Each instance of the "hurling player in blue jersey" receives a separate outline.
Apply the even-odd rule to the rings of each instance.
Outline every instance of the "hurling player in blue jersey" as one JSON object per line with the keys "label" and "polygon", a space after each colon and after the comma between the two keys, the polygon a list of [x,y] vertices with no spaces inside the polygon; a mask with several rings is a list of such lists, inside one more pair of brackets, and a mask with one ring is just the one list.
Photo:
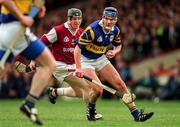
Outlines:
{"label": "hurling player in blue jersey", "polygon": [[[112,58],[118,53],[119,53],[122,47],[122,44],[120,36],[120,30],[116,25],[118,13],[116,8],[112,7],[106,7],[104,10],[103,15],[101,20],[94,21],[93,23],[89,25],[81,35],[78,41],[78,43],[75,49],[74,54],[75,61],[76,65],[76,76],[81,77],[83,77],[83,73],[84,74],[99,82],[101,82],[96,74],[97,73],[101,76],[107,81],[114,86],[117,90],[122,92],[124,94],[130,94],[130,93],[124,82],[121,78],[116,70],[113,66],[109,61],[108,58]],[[151,118],[154,113],[153,112],[147,113],[143,113],[141,110],[137,109],[134,102],[126,104],[130,111],[135,121],[141,121],[141,122],[145,121],[150,118]],[[91,83],[96,94],[94,98],[94,104],[90,104],[88,105],[89,109],[89,111],[87,115],[88,118],[94,117],[95,111],[95,103],[98,98],[102,93],[103,89],[99,87],[94,84]],[[113,49],[108,51],[107,52],[107,47],[111,44],[113,45]]]}

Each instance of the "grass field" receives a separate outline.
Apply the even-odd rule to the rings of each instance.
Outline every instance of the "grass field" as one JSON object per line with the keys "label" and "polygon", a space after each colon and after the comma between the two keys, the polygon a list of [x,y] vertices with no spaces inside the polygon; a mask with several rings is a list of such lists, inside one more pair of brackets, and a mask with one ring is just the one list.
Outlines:
{"label": "grass field", "polygon": [[[107,101],[102,100],[98,101],[97,106],[98,112],[103,113],[104,120],[94,122],[90,122],[86,120],[85,114],[86,112],[84,103],[80,100],[67,101],[63,100],[58,100],[57,104],[53,105],[46,100],[43,100],[38,103],[37,108],[38,106],[40,116],[43,120],[44,124],[44,127],[180,127],[180,102],[174,102],[176,101],[168,102],[164,102],[156,103],[148,101],[137,101],[137,106],[145,109],[145,111],[154,111],[155,115],[149,121],[142,123],[138,123],[134,122],[128,110],[120,101],[114,100],[105,100]],[[0,127],[30,127],[37,126],[33,124],[25,117],[19,112],[19,105],[21,104],[21,100],[0,100]]]}

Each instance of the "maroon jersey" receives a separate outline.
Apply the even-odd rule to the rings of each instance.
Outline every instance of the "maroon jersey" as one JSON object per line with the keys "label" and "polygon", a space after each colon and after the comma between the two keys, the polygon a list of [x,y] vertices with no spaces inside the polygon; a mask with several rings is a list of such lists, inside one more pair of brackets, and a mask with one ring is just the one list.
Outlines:
{"label": "maroon jersey", "polygon": [[41,38],[42,42],[44,42],[47,46],[51,45],[51,47],[52,53],[56,60],[56,61],[60,61],[65,63],[68,64],[74,64],[74,56],[75,40],[80,36],[83,31],[84,30],[80,28],[74,33],[70,30],[68,25],[67,22],[61,25],[56,26],[50,30],[48,34],[44,34]]}

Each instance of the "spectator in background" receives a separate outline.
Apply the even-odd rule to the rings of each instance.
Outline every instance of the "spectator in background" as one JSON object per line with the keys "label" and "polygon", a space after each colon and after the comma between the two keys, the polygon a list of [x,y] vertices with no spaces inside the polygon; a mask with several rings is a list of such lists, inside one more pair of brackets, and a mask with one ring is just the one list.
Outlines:
{"label": "spectator in background", "polygon": [[131,70],[128,63],[125,63],[121,57],[120,54],[117,54],[115,57],[115,67],[117,71],[121,77],[124,82],[125,82],[127,86],[131,86],[133,83],[133,79]]}
{"label": "spectator in background", "polygon": [[159,56],[162,52],[162,51],[159,45],[159,41],[157,39],[153,39],[155,40],[152,40],[152,44],[150,45],[152,45],[151,49],[151,53],[150,54],[154,57],[155,57]]}
{"label": "spectator in background", "polygon": [[124,61],[130,63],[132,60],[133,59],[135,58],[135,51],[131,44],[129,44],[127,40],[124,40],[123,42],[123,46],[122,53],[121,54]]}
{"label": "spectator in background", "polygon": [[173,70],[174,74],[174,80],[176,89],[175,90],[174,95],[174,99],[180,99],[180,57],[178,57],[176,62],[176,66],[174,72]]}
{"label": "spectator in background", "polygon": [[8,80],[8,75],[10,74],[6,73],[3,77],[0,77],[0,98],[9,98],[9,85],[7,84]]}
{"label": "spectator in background", "polygon": [[180,45],[180,40],[179,42],[180,38],[180,16],[177,12],[175,15],[175,20],[176,24],[175,22],[176,28],[175,27],[176,31],[176,42],[179,47]]}
{"label": "spectator in background", "polygon": [[14,87],[14,89],[16,92],[16,97],[19,98],[25,98],[28,93],[27,88],[26,90],[27,85],[28,85],[30,84],[26,84],[25,78],[22,76],[24,75],[14,70],[12,75],[11,78],[10,82],[7,84],[12,84],[12,87]]}
{"label": "spectator in background", "polygon": [[154,72],[157,77],[159,77],[164,75],[168,75],[169,71],[170,70],[166,69],[163,62],[159,62],[156,66],[157,66],[156,70]]}
{"label": "spectator in background", "polygon": [[147,99],[153,99],[158,96],[158,92],[159,84],[157,79],[152,69],[150,67],[145,74],[145,76],[140,79],[140,80],[136,82],[135,88],[135,92],[138,98]]}
{"label": "spectator in background", "polygon": [[161,100],[167,100],[176,99],[180,99],[180,57],[178,57],[176,61],[176,65],[171,67],[169,71],[170,71],[170,77],[167,83],[167,84],[160,89],[160,95],[159,95]]}
{"label": "spectator in background", "polygon": [[168,80],[167,84],[160,89],[160,92],[159,96],[161,100],[171,100],[177,98],[177,95],[175,94],[177,94],[179,90],[177,89],[179,89],[178,86],[179,86],[177,81],[176,78],[177,80],[178,76],[177,78],[178,74],[175,66],[173,66],[169,69],[171,70],[170,77]]}

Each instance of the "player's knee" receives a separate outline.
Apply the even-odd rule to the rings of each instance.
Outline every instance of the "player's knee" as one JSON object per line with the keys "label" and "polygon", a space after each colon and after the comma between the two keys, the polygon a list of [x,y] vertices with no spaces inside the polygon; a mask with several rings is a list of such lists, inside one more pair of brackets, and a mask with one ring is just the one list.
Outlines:
{"label": "player's knee", "polygon": [[52,63],[48,63],[50,64],[45,64],[42,66],[40,67],[46,71],[46,73],[51,74],[55,71],[56,67],[56,64]]}
{"label": "player's knee", "polygon": [[55,71],[56,69],[56,65],[55,61],[51,61],[47,62],[44,62],[44,68],[48,68],[46,69],[51,73]]}
{"label": "player's knee", "polygon": [[124,81],[120,79],[116,80],[114,80],[115,88],[118,90],[122,90],[126,88],[126,85]]}

